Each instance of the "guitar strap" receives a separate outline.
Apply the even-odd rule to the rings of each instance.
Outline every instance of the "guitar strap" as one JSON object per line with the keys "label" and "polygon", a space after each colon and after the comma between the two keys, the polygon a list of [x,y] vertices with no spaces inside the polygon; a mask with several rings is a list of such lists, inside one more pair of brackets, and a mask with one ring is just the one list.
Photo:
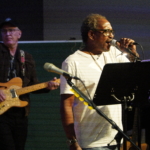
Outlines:
{"label": "guitar strap", "polygon": [[20,50],[21,60],[21,72],[24,77],[25,75],[25,52],[22,50]]}
{"label": "guitar strap", "polygon": [[16,70],[14,66],[14,56],[10,55],[10,64],[8,73],[7,80],[8,81],[13,78],[16,77]]}

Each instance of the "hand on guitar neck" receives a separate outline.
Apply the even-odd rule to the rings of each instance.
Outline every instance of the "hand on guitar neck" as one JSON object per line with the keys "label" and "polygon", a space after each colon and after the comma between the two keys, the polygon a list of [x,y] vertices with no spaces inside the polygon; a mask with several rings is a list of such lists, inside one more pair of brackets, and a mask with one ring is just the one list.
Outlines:
{"label": "hand on guitar neck", "polygon": [[48,82],[48,86],[47,89],[52,90],[53,90],[57,89],[60,85],[60,79],[57,79],[55,76],[54,79]]}

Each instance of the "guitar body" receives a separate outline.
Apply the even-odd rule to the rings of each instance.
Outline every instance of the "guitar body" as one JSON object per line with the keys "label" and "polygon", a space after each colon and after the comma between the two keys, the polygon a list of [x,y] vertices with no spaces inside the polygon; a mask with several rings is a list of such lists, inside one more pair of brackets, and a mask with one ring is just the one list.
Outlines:
{"label": "guitar body", "polygon": [[[132,146],[130,142],[127,141],[126,146],[126,150],[138,150],[136,148]],[[141,146],[141,150],[148,150],[149,149],[147,144],[146,143],[142,143]],[[123,146],[119,149],[122,150],[123,150]],[[136,143],[136,145],[137,145],[137,144]]]}
{"label": "guitar body", "polygon": [[15,92],[15,90],[22,88],[22,79],[18,77],[11,79],[9,82],[5,83],[0,83],[0,90],[2,90],[6,96],[6,97],[5,101],[1,102],[0,103],[0,115],[7,111],[9,108],[14,107],[24,107],[28,105],[28,102],[26,101],[21,101],[19,98],[19,94],[18,96]]}

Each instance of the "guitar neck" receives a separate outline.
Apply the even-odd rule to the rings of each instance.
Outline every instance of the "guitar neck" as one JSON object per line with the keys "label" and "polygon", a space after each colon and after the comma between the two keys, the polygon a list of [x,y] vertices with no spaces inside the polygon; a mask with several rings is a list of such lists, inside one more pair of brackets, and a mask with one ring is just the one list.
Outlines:
{"label": "guitar neck", "polygon": [[35,91],[46,88],[48,84],[48,82],[43,82],[45,83],[42,83],[30,86],[19,89],[16,90],[16,94],[19,95],[21,95]]}

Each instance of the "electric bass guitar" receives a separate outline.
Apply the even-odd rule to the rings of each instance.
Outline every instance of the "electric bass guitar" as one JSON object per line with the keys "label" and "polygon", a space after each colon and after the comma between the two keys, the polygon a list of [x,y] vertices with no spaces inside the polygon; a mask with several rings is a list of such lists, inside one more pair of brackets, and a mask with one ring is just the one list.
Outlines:
{"label": "electric bass guitar", "polygon": [[[16,77],[14,78],[9,81],[5,83],[0,83],[0,90],[2,90],[6,96],[6,99],[2,102],[0,102],[0,115],[2,114],[12,107],[24,107],[28,105],[28,102],[26,101],[21,101],[19,98],[19,96],[24,94],[32,92],[38,90],[46,88],[48,86],[48,82],[41,83],[34,85],[22,88],[22,79],[18,77]],[[58,79],[53,82],[57,82],[60,83],[60,79]]]}

